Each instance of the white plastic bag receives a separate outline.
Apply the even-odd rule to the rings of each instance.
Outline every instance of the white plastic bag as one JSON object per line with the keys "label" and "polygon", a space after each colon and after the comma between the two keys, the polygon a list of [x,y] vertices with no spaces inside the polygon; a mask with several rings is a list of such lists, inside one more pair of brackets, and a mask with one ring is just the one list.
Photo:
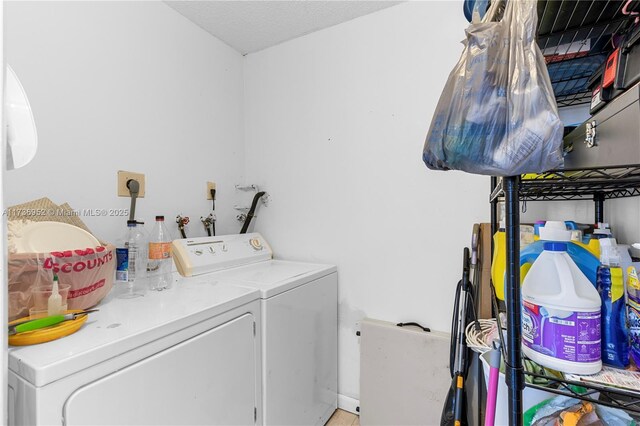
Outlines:
{"label": "white plastic bag", "polygon": [[34,293],[38,288],[50,286],[53,280],[53,275],[58,274],[60,281],[60,285],[70,285],[67,300],[68,309],[87,309],[96,305],[108,294],[112,287],[115,267],[115,246],[108,244],[92,248],[46,253],[9,253],[8,258],[8,301],[9,321],[29,316],[29,310],[34,307],[35,302]]}
{"label": "white plastic bag", "polygon": [[563,166],[562,145],[563,125],[559,118],[552,87],[542,53],[535,40],[537,21],[536,1],[528,0],[508,0],[502,20],[495,22],[501,4],[498,0],[492,4],[481,22],[476,16],[466,31],[465,47],[459,61],[449,76],[436,108],[426,140],[422,158],[429,169],[442,170],[454,169],[479,174],[501,176],[536,173]]}

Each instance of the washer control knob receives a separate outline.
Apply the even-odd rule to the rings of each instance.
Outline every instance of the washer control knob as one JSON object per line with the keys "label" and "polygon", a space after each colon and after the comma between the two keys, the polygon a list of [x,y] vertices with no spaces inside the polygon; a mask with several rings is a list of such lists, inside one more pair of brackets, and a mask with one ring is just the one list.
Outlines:
{"label": "washer control knob", "polygon": [[223,243],[222,247],[222,251],[225,252],[227,252],[227,247],[226,243]]}
{"label": "washer control knob", "polygon": [[208,250],[211,254],[215,254],[215,250],[213,246],[209,246],[208,249]]}
{"label": "washer control knob", "polygon": [[203,254],[203,251],[200,249],[198,249],[194,251],[194,254],[197,256],[199,256]]}
{"label": "washer control knob", "polygon": [[258,238],[254,238],[249,241],[254,250],[259,251],[263,249],[263,247],[260,240]]}

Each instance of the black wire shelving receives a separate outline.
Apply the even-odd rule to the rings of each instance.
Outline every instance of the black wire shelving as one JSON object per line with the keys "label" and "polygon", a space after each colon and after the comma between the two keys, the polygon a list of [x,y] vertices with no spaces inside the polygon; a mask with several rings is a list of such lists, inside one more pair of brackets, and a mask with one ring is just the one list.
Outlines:
{"label": "black wire shelving", "polygon": [[[539,0],[537,9],[538,13],[538,43],[545,57],[558,106],[563,107],[589,103],[591,99],[591,91],[589,87],[592,83],[591,79],[614,49],[613,36],[625,32],[633,23],[632,16],[623,14],[625,0]],[[629,11],[637,9],[637,1],[627,7]]]}
{"label": "black wire shelving", "polygon": [[[554,170],[538,174],[524,175],[520,177],[519,196],[519,201],[541,201],[594,200],[594,196],[609,199],[629,197],[640,195],[640,164],[610,167],[595,167],[575,169]],[[503,194],[503,179],[498,179],[497,185],[489,198],[492,202]]]}
{"label": "black wire shelving", "polygon": [[[631,197],[640,195],[640,164],[631,164],[622,166],[556,170],[543,173],[501,178],[492,178],[491,205],[492,231],[497,230],[498,202],[505,202],[505,224],[507,251],[505,282],[507,325],[506,373],[508,386],[510,425],[520,425],[522,421],[522,390],[527,387],[576,398],[611,407],[623,409],[633,416],[640,416],[640,392],[592,383],[571,381],[554,377],[538,375],[524,371],[522,364],[521,342],[520,281],[519,245],[520,225],[519,207],[521,201],[590,200],[595,202],[595,223],[604,222],[604,200],[609,199]],[[550,385],[544,386],[525,382],[525,376],[546,379]],[[586,392],[576,390],[576,386],[584,388]]]}
{"label": "black wire shelving", "polygon": [[640,392],[582,381],[573,381],[561,379],[554,377],[525,372],[525,376],[537,379],[543,379],[548,381],[548,385],[544,385],[529,383],[525,386],[535,389],[555,394],[573,397],[596,404],[624,410],[628,413],[636,416],[640,416]]}
{"label": "black wire shelving", "polygon": [[[505,354],[507,393],[509,405],[509,425],[522,425],[522,390],[526,386],[554,393],[572,396],[600,404],[623,409],[631,413],[640,414],[640,394],[607,386],[548,378],[557,388],[551,388],[525,383],[525,373],[522,362],[521,341],[521,305],[519,252],[520,202],[534,201],[591,200],[595,202],[594,223],[604,222],[604,201],[608,199],[640,196],[640,163],[622,166],[556,170],[534,175],[515,176],[491,179],[491,211],[492,233],[497,231],[498,201],[504,202],[506,243],[505,300],[507,323],[507,338]],[[544,55],[558,106],[565,107],[589,103],[602,66],[629,30],[633,29],[635,17],[633,13],[640,11],[640,0],[538,0],[537,7],[538,17],[537,42]],[[574,385],[589,389],[583,394],[577,394]]]}

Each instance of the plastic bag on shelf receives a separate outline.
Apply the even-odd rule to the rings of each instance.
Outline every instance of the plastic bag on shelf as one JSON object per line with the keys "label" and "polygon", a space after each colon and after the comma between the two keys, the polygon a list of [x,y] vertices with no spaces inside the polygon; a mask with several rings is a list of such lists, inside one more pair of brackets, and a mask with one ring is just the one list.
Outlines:
{"label": "plastic bag on shelf", "polygon": [[635,426],[636,422],[627,413],[620,409],[612,408],[583,401],[567,396],[558,396],[542,402],[532,407],[523,414],[523,426],[541,426],[561,424],[599,425],[622,426]]}
{"label": "plastic bag on shelf", "polygon": [[553,90],[543,56],[535,39],[537,23],[536,1],[528,0],[509,0],[506,5],[502,19],[496,22],[502,2],[494,2],[481,21],[477,16],[467,29],[464,49],[459,61],[449,76],[434,113],[423,151],[423,160],[429,169],[442,170],[456,169],[471,173],[499,176],[507,176],[546,171],[563,166],[562,143],[563,125],[559,118]]}

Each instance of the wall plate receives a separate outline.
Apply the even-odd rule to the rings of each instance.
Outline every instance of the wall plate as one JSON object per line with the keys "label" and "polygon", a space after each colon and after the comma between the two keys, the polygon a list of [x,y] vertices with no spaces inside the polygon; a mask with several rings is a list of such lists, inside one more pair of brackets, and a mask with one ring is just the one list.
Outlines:
{"label": "wall plate", "polygon": [[127,187],[127,183],[130,179],[134,179],[138,181],[140,187],[139,190],[138,198],[144,198],[145,192],[145,175],[141,173],[130,172],[120,170],[117,174],[118,178],[117,185],[117,192],[118,196],[123,197],[130,197],[130,193]]}
{"label": "wall plate", "polygon": [[215,182],[207,182],[206,197],[207,200],[212,200],[211,191],[212,189],[216,189],[216,185]]}

